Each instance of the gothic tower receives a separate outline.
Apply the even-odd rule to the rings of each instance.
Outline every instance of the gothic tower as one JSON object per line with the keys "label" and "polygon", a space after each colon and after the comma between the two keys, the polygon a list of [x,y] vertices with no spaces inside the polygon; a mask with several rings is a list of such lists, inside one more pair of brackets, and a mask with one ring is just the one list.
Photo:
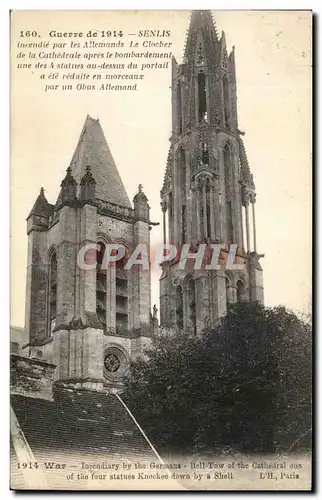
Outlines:
{"label": "gothic tower", "polygon": [[[196,254],[201,244],[223,244],[219,262],[226,262],[229,249],[234,244],[237,248],[237,259],[242,269],[227,269],[224,264],[217,270],[196,269],[188,262],[184,270],[179,269],[178,258],[163,263],[163,271],[160,280],[160,301],[161,325],[193,332],[198,334],[209,324],[213,324],[226,313],[228,304],[240,300],[263,301],[262,269],[256,247],[255,210],[255,187],[238,125],[236,89],[235,55],[233,50],[228,56],[224,32],[219,39],[210,11],[194,11],[191,17],[182,65],[172,58],[172,133],[163,186],[161,192],[161,203],[163,215],[164,241],[181,248],[183,244],[190,244],[191,252]],[[252,227],[250,227],[250,214],[252,218]]]}
{"label": "gothic tower", "polygon": [[[139,243],[149,247],[149,234],[150,226],[148,201],[140,186],[132,207],[100,125],[99,121],[87,116],[75,151],[62,183],[58,198],[54,206],[48,202],[42,189],[27,219],[28,253],[26,313],[26,331],[29,336],[29,348],[31,357],[40,357],[56,365],[55,378],[62,382],[88,388],[117,387],[130,359],[136,357],[151,338],[155,321],[150,316],[150,271],[139,266],[126,269],[125,264],[130,253]],[[107,269],[102,266],[105,248],[109,244],[120,245],[126,250],[122,261],[110,263]],[[84,253],[86,263],[97,262],[96,268],[90,270],[82,268],[77,258],[84,245],[96,245],[95,253]]]}

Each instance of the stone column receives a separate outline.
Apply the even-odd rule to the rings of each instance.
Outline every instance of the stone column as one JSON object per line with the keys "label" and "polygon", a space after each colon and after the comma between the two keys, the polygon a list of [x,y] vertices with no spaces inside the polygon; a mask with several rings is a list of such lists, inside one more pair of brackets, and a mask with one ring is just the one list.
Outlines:
{"label": "stone column", "polygon": [[173,242],[173,198],[171,194],[169,194],[167,198],[167,202],[168,226],[168,241],[171,245]]}
{"label": "stone column", "polygon": [[167,204],[164,200],[162,203],[161,201],[161,205],[163,216],[163,244],[166,245],[167,241],[166,221],[166,219]]}
{"label": "stone column", "polygon": [[207,236],[213,239],[216,239],[215,224],[215,213],[214,215],[215,205],[214,186],[213,180],[212,179],[209,183],[209,194],[210,214],[210,224],[211,234]]}
{"label": "stone column", "polygon": [[197,237],[198,241],[201,241],[201,222],[200,203],[200,190],[198,185],[197,184],[196,191],[196,199],[197,225]]}
{"label": "stone column", "polygon": [[221,215],[220,210],[221,212],[220,201],[220,178],[218,174],[215,178],[213,192],[214,190],[214,200],[215,222],[215,240],[219,242],[220,242],[221,238]]}
{"label": "stone column", "polygon": [[256,227],[255,214],[255,210],[256,194],[252,194],[250,198],[250,201],[252,205],[252,212],[253,230],[253,246],[254,252],[257,252],[256,232]]}
{"label": "stone column", "polygon": [[246,234],[247,248],[247,252],[250,252],[250,237],[249,218],[249,194],[245,195],[245,204],[246,222]]}
{"label": "stone column", "polygon": [[203,212],[203,233],[204,231],[203,237],[206,238],[207,238],[208,234],[207,233],[207,208],[206,189],[206,179],[203,179],[202,188],[202,192]]}

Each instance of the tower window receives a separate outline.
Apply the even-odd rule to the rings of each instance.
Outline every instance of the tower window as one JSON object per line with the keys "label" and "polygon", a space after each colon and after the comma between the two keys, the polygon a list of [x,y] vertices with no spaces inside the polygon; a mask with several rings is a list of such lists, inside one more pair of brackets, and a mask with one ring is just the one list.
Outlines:
{"label": "tower window", "polygon": [[127,256],[124,256],[123,259],[116,262],[116,332],[120,335],[126,335],[128,331],[128,271],[124,269],[127,260]]}
{"label": "tower window", "polygon": [[228,312],[231,301],[230,286],[230,282],[228,278],[226,277],[225,281],[226,285],[226,304],[227,312]]}
{"label": "tower window", "polygon": [[182,205],[181,210],[181,216],[182,232],[181,230],[182,236],[182,244],[185,244],[186,236],[186,206],[184,205]]}
{"label": "tower window", "polygon": [[233,238],[232,237],[233,230],[232,221],[232,213],[231,202],[229,201],[227,202],[226,203],[226,227],[227,239],[227,243],[228,245],[232,243]]}
{"label": "tower window", "polygon": [[106,302],[107,296],[106,289],[107,283],[106,274],[106,270],[102,269],[102,265],[104,257],[105,251],[105,247],[104,243],[99,243],[100,248],[97,252],[96,282],[96,312],[99,319],[103,326],[106,327]]}
{"label": "tower window", "polygon": [[243,282],[242,281],[238,281],[237,284],[237,302],[239,303],[244,301],[245,299],[245,287]]}
{"label": "tower window", "polygon": [[189,318],[192,326],[193,332],[196,336],[197,329],[196,331],[196,304],[195,299],[196,301],[195,287],[195,283],[193,279],[190,279],[188,284],[188,288],[189,298],[188,296],[189,304],[189,308],[190,316]]}
{"label": "tower window", "polygon": [[209,165],[209,153],[207,144],[206,142],[202,144],[202,163],[205,165]]}
{"label": "tower window", "polygon": [[232,204],[232,157],[230,148],[227,143],[224,149],[224,162],[225,184],[225,196],[226,204],[225,202],[226,222],[226,243],[230,245],[233,241],[233,227]]}
{"label": "tower window", "polygon": [[230,126],[230,102],[229,85],[227,77],[223,77],[223,92],[224,108],[224,112],[225,126],[228,127]]}
{"label": "tower window", "polygon": [[182,289],[179,285],[176,290],[176,324],[178,329],[181,330],[183,329],[183,298]]}
{"label": "tower window", "polygon": [[209,179],[207,183],[206,198],[206,206],[207,214],[206,212],[207,220],[207,234],[208,238],[211,238],[212,234],[211,229],[211,201],[210,190]]}
{"label": "tower window", "polygon": [[49,293],[50,297],[49,312],[49,332],[51,337],[54,328],[56,324],[57,304],[57,257],[55,252],[51,257],[50,266],[50,278]]}
{"label": "tower window", "polygon": [[198,73],[198,115],[199,121],[202,121],[207,119],[207,108],[206,87],[206,78],[205,73],[202,71]]}

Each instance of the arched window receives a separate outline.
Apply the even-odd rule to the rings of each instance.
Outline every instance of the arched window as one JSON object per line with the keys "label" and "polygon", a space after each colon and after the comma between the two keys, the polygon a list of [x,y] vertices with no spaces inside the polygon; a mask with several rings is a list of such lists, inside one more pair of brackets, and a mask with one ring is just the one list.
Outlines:
{"label": "arched window", "polygon": [[188,283],[188,295],[189,305],[190,319],[194,335],[195,333],[195,336],[197,332],[196,327],[196,307],[195,284],[194,280],[191,278]]}
{"label": "arched window", "polygon": [[208,146],[206,142],[202,143],[202,163],[205,165],[209,165],[209,155]]}
{"label": "arched window", "polygon": [[55,252],[51,255],[50,266],[50,274],[49,293],[50,297],[49,298],[49,332],[50,336],[51,336],[56,325],[57,303],[57,257]]}
{"label": "arched window", "polygon": [[225,125],[226,127],[230,127],[230,101],[229,84],[226,75],[223,79],[223,90],[224,110],[224,115]]}
{"label": "arched window", "polygon": [[207,119],[207,108],[206,87],[206,76],[204,72],[200,71],[198,74],[198,116],[199,122],[200,122]]}
{"label": "arched window", "polygon": [[99,242],[100,249],[97,252],[96,282],[96,312],[98,317],[104,328],[106,327],[106,301],[107,297],[106,288],[107,284],[106,275],[106,269],[102,269],[103,260],[106,249],[105,244],[101,242]]}
{"label": "arched window", "polygon": [[227,276],[225,280],[226,290],[226,304],[227,312],[228,312],[230,304],[231,304],[231,283],[229,278]]}
{"label": "arched window", "polygon": [[181,330],[183,329],[183,297],[182,290],[181,286],[178,286],[176,290],[176,324],[178,329]]}
{"label": "arched window", "polygon": [[233,243],[233,229],[232,206],[232,153],[229,145],[227,143],[223,150],[224,158],[224,163],[225,185],[225,195],[226,227],[226,239],[227,239],[226,243],[229,244]]}
{"label": "arched window", "polygon": [[244,284],[240,279],[237,283],[237,302],[239,303],[244,301],[245,299],[245,286]]}
{"label": "arched window", "polygon": [[121,259],[116,262],[116,332],[120,335],[126,335],[128,332],[128,294],[129,296],[128,287],[128,270],[124,269],[128,258],[127,254]]}
{"label": "arched window", "polygon": [[186,243],[186,206],[184,205],[182,205],[181,210],[181,241],[182,245]]}

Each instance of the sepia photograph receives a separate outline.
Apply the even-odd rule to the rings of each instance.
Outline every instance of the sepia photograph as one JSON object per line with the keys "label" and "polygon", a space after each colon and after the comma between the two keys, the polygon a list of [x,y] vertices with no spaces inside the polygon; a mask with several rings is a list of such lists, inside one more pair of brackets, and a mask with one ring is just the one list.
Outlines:
{"label": "sepia photograph", "polygon": [[11,291],[10,346],[10,486],[11,490],[226,491],[310,491],[312,487],[312,156],[312,11],[306,10],[87,10],[12,10],[10,18],[11,40],[10,261]]}

